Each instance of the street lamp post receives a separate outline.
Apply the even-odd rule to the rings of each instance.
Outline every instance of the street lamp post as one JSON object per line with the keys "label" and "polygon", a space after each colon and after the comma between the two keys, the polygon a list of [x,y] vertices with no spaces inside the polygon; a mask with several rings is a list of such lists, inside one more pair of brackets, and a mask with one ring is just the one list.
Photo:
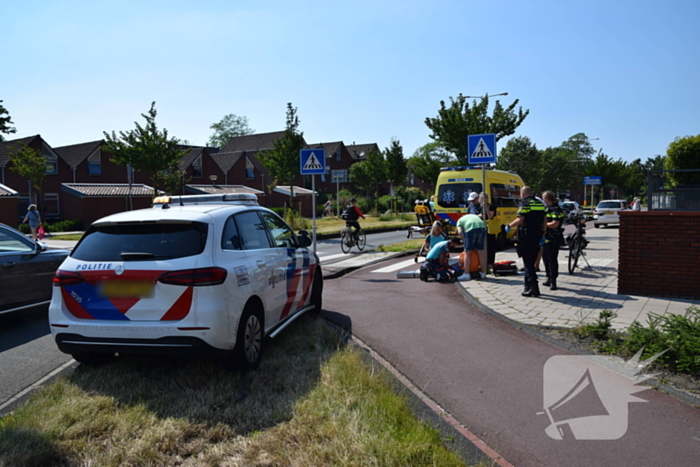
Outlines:
{"label": "street lamp post", "polygon": [[[584,205],[586,205],[587,197],[587,186],[584,181]],[[593,204],[593,189],[592,187],[591,198],[591,207]],[[588,138],[588,141],[599,140],[598,136],[597,138]],[[585,162],[589,162],[590,158],[587,156],[585,160]]]}
{"label": "street lamp post", "polygon": [[493,95],[486,94],[486,96],[463,96],[466,98],[475,98],[490,97],[503,96],[507,96],[508,94],[508,92],[502,92],[504,93],[492,94]]}

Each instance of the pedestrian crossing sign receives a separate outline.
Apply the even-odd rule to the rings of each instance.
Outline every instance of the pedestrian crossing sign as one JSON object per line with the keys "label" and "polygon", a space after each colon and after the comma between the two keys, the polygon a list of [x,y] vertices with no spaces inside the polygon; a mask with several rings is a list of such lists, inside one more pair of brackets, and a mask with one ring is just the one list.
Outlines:
{"label": "pedestrian crossing sign", "polygon": [[326,149],[321,148],[317,149],[302,149],[300,152],[300,174],[305,175],[324,174],[326,169],[325,150]]}
{"label": "pedestrian crossing sign", "polygon": [[477,134],[477,135],[468,135],[468,160],[469,164],[477,164],[496,163],[497,156],[496,149],[496,134]]}

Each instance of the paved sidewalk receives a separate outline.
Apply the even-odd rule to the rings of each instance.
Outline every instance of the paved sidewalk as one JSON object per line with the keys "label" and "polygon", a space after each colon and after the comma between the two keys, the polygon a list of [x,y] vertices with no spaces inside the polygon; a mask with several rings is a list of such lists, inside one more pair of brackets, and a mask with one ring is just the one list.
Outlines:
{"label": "paved sidewalk", "polygon": [[[557,282],[558,290],[552,291],[541,285],[546,278],[542,264],[542,272],[538,273],[541,296],[537,298],[521,297],[523,286],[523,273],[511,276],[488,276],[483,280],[469,280],[458,284],[483,305],[502,315],[525,324],[561,327],[571,327],[597,319],[602,310],[608,309],[617,313],[612,325],[617,329],[625,329],[635,321],[646,324],[648,314],[652,312],[658,314],[670,313],[683,314],[687,308],[693,305],[700,307],[700,300],[655,298],[617,294],[618,254],[618,227],[601,229],[587,228],[586,235],[590,245],[584,250],[591,269],[582,269],[587,263],[580,257],[578,267],[573,275],[568,274],[568,249],[559,252],[559,276]],[[522,269],[522,262],[513,250],[497,253],[496,261],[514,260]]]}

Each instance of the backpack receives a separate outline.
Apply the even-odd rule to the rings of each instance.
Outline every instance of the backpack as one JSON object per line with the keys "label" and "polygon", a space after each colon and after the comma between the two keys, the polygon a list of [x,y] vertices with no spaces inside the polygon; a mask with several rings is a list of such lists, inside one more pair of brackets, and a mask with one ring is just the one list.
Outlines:
{"label": "backpack", "polygon": [[353,204],[346,206],[341,215],[341,219],[348,221],[356,221],[358,218],[358,216],[355,208]]}

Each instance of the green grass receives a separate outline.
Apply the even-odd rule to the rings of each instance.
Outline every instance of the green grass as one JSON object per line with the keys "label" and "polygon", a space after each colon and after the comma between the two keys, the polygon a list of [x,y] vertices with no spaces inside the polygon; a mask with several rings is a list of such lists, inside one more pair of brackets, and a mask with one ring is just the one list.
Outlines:
{"label": "green grass", "polygon": [[437,431],[415,419],[405,399],[394,391],[390,378],[381,367],[368,367],[358,349],[344,346],[339,336],[319,319],[306,315],[296,322],[276,340],[268,344],[263,362],[258,371],[244,375],[227,372],[216,362],[148,357],[121,357],[101,367],[80,367],[72,374],[44,388],[11,415],[0,419],[0,466],[189,466],[242,465],[355,466],[372,465],[395,466],[450,466],[464,465],[458,456],[445,448]]}
{"label": "green grass", "polygon": [[377,251],[390,252],[418,251],[425,242],[424,238],[419,239],[412,239],[397,243],[389,245],[380,245],[377,249]]}
{"label": "green grass", "polygon": [[[360,219],[359,222],[364,230],[369,230],[381,228],[394,227],[398,229],[405,228],[416,224],[415,214],[410,221],[403,218],[381,221],[379,217],[371,216],[366,216],[366,219]],[[319,234],[330,234],[339,233],[342,228],[345,227],[345,222],[343,219],[336,217],[327,217],[316,220],[317,232]]]}
{"label": "green grass", "polygon": [[82,236],[82,234],[73,234],[69,235],[59,235],[47,237],[47,239],[52,240],[61,240],[66,241],[79,240]]}

